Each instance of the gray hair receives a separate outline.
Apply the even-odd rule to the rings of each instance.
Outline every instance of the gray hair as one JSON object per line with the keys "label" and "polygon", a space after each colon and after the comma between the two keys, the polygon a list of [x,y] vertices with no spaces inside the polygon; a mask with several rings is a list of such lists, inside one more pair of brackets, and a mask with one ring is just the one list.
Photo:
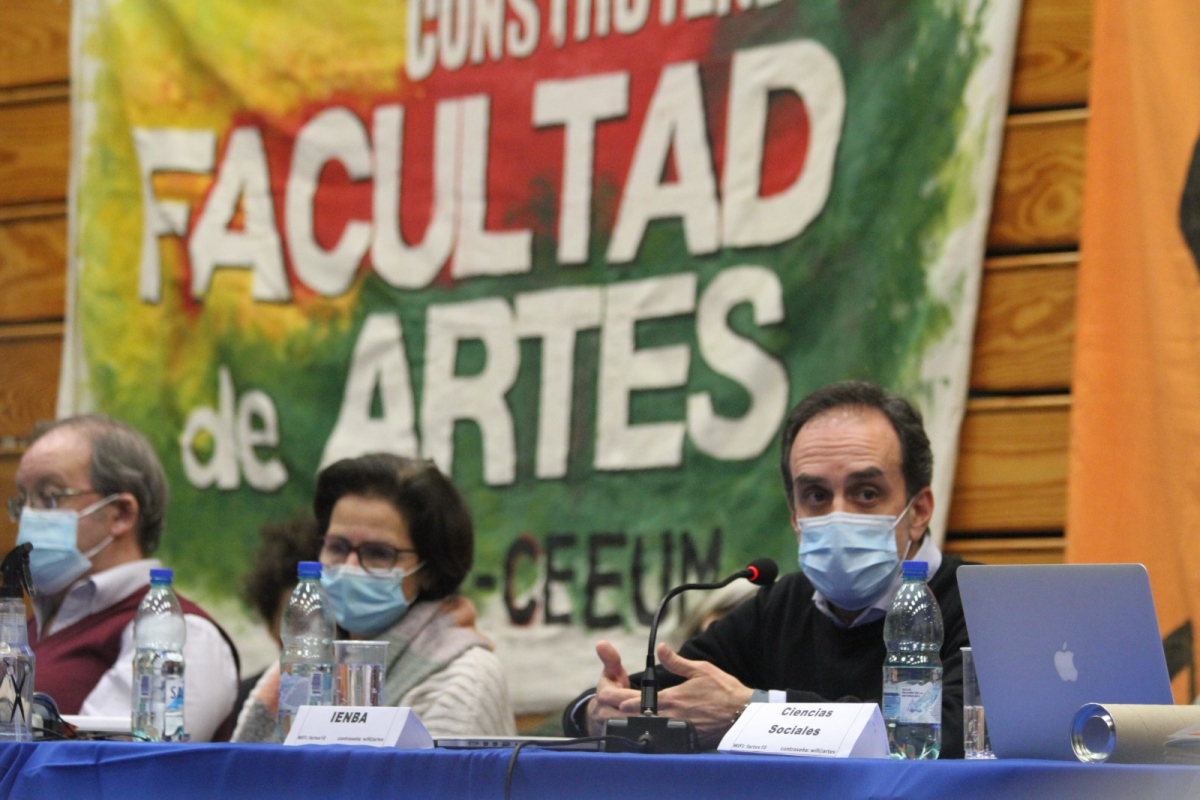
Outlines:
{"label": "gray hair", "polygon": [[94,491],[104,496],[120,493],[132,494],[138,503],[137,542],[144,557],[151,555],[158,546],[164,524],[169,494],[167,481],[160,460],[147,439],[137,430],[125,423],[102,414],[90,414],[66,418],[34,429],[31,443],[57,428],[72,428],[85,434],[90,442],[92,451],[89,475]]}

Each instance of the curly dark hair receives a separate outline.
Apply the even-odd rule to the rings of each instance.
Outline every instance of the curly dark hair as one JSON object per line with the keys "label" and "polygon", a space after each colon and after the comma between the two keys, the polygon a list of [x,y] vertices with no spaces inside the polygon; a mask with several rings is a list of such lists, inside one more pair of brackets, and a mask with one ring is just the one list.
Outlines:
{"label": "curly dark hair", "polygon": [[319,550],[318,530],[315,520],[307,516],[297,516],[283,522],[266,524],[259,529],[260,542],[251,570],[243,576],[241,583],[241,596],[265,623],[271,623],[280,611],[283,600],[283,593],[297,584],[297,566],[300,561],[316,561]]}
{"label": "curly dark hair", "polygon": [[389,454],[371,454],[338,461],[323,469],[317,477],[313,507],[320,535],[327,533],[334,507],[341,498],[349,495],[381,498],[391,503],[404,520],[418,557],[424,564],[425,582],[421,593],[425,599],[440,599],[455,593],[472,566],[474,552],[473,523],[465,501],[452,482],[430,461],[407,458]]}

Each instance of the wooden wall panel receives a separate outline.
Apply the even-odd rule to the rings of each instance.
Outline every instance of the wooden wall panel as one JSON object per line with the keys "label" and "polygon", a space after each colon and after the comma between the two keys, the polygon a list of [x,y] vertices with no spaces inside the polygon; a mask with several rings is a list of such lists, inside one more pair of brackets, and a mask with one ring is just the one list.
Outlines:
{"label": "wooden wall panel", "polygon": [[63,199],[67,195],[69,159],[69,102],[65,99],[0,106],[0,204],[28,203]]}
{"label": "wooden wall panel", "polygon": [[966,560],[998,565],[1015,564],[1060,564],[1064,562],[1064,540],[1060,537],[1040,537],[1038,538],[996,538],[950,539],[946,542],[945,551],[960,556]]}
{"label": "wooden wall panel", "polygon": [[[19,454],[12,451],[0,450],[0,501],[4,501],[16,492],[15,487],[15,477],[17,466],[19,462]],[[16,542],[16,524],[11,521],[5,509],[0,509],[0,554],[7,553]]]}
{"label": "wooden wall panel", "polygon": [[[0,380],[0,441],[5,437],[25,437],[34,422],[54,417],[57,383],[59,378],[62,346],[62,325],[54,324],[21,326],[0,331],[0,364],[4,365],[3,380]],[[0,495],[4,491],[0,484]]]}
{"label": "wooden wall panel", "polygon": [[989,251],[1024,251],[1073,248],[1077,246],[1082,212],[1085,135],[1087,112],[1081,109],[1012,116],[1007,122],[987,242]]}
{"label": "wooden wall panel", "polygon": [[1074,335],[1075,303],[1078,253],[994,258],[985,264],[972,358],[970,389],[979,392],[1051,391],[1062,392],[1070,386]]}
{"label": "wooden wall panel", "polygon": [[979,399],[969,401],[960,436],[959,452],[948,524],[950,534],[1061,530],[1065,516],[1068,423],[1070,404],[1068,396]]}
{"label": "wooden wall panel", "polygon": [[69,48],[70,0],[3,0],[0,4],[0,88],[68,81],[69,76]]}
{"label": "wooden wall panel", "polygon": [[1086,0],[1025,0],[1019,29],[1009,106],[1014,110],[1025,110],[1086,105],[1089,88],[1092,42],[1092,5]]}
{"label": "wooden wall panel", "polygon": [[46,218],[20,219],[0,222],[0,323],[61,319],[64,314],[66,270],[67,225],[65,215]]}

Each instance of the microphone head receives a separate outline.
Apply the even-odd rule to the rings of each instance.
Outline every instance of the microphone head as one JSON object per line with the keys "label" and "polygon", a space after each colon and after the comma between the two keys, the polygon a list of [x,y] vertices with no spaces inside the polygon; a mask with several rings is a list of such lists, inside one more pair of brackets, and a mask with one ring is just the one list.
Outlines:
{"label": "microphone head", "polygon": [[753,560],[745,569],[752,574],[747,578],[752,584],[760,586],[768,586],[774,583],[778,576],[779,570],[778,566],[775,561],[769,558],[761,558]]}

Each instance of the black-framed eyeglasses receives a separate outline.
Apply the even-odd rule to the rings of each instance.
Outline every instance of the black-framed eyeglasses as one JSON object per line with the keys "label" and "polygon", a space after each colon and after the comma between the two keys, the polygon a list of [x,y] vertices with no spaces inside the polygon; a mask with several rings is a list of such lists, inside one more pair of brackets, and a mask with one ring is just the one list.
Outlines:
{"label": "black-framed eyeglasses", "polygon": [[13,522],[19,521],[22,511],[26,507],[45,509],[57,509],[61,498],[77,496],[88,494],[99,494],[95,489],[46,488],[29,495],[22,493],[9,497],[6,502],[7,511],[10,518]]}
{"label": "black-framed eyeglasses", "polygon": [[358,545],[353,545],[343,537],[334,535],[321,537],[320,561],[327,565],[337,565],[344,564],[352,553],[356,553],[360,564],[367,572],[374,573],[386,572],[394,567],[402,555],[418,553],[414,548],[396,548],[380,542],[364,542]]}

